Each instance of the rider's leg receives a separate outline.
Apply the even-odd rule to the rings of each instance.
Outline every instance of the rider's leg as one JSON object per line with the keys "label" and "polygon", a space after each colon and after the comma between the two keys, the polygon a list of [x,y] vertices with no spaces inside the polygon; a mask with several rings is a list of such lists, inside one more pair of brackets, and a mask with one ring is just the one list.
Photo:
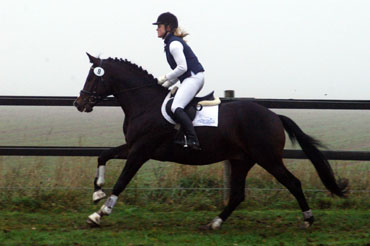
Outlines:
{"label": "rider's leg", "polygon": [[184,132],[186,138],[184,142],[179,142],[175,141],[175,143],[179,144],[183,144],[184,147],[188,147],[193,149],[200,150],[200,145],[194,128],[191,121],[188,116],[182,108],[177,108],[175,111],[174,115],[175,117],[175,121],[178,122],[181,126]]}
{"label": "rider's leg", "polygon": [[188,116],[184,111],[184,109],[188,104],[201,89],[204,83],[204,77],[203,73],[199,73],[195,75],[193,73],[191,77],[185,79],[182,83],[175,96],[171,109],[175,116],[175,120],[180,124],[184,131],[186,138],[186,143],[188,147],[195,149],[200,149],[200,147],[198,139],[192,123]]}
{"label": "rider's leg", "polygon": [[183,108],[185,108],[189,103],[196,95],[202,88],[204,84],[204,76],[203,72],[200,72],[195,75],[192,72],[192,76],[185,79],[184,80],[181,84],[181,85],[178,89],[174,99],[171,108],[171,112],[172,110],[173,114],[178,107]]}

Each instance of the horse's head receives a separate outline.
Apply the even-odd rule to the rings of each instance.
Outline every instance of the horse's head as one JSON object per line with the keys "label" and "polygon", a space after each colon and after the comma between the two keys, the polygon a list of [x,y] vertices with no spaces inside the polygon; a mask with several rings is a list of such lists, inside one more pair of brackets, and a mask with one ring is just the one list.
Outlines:
{"label": "horse's head", "polygon": [[75,100],[74,105],[80,112],[91,112],[96,104],[109,95],[112,95],[112,88],[111,84],[112,78],[109,74],[109,67],[105,64],[103,59],[96,58],[87,53],[88,56],[92,65],[90,69],[85,83],[83,88],[80,92],[80,96]]}
{"label": "horse's head", "polygon": [[[80,96],[75,100],[74,105],[80,112],[91,112],[95,105],[109,95],[114,95],[118,100],[118,96],[126,101],[131,99],[136,101],[152,103],[154,97],[158,95],[165,95],[169,92],[167,89],[159,85],[156,78],[141,67],[129,61],[116,58],[99,59],[87,54],[92,64],[84,86],[80,93]],[[132,103],[129,105],[136,105]]]}

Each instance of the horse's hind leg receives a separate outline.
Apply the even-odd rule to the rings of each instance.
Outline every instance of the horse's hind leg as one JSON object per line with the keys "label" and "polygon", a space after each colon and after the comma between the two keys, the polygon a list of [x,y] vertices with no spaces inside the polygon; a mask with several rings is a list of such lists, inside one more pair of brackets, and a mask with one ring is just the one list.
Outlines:
{"label": "horse's hind leg", "polygon": [[220,229],[221,225],[232,213],[237,207],[245,198],[245,180],[248,173],[255,163],[251,161],[230,160],[231,168],[231,187],[230,196],[228,204],[220,214],[211,222],[205,226],[205,229]]}
{"label": "horse's hind leg", "polygon": [[105,173],[105,169],[106,163],[110,160],[114,158],[121,159],[126,159],[128,154],[128,148],[127,144],[123,144],[123,145],[106,150],[102,152],[98,158],[98,163],[97,172],[96,176],[94,180],[94,185],[93,202],[96,203],[106,197],[106,195],[102,190],[102,186],[104,185],[105,181],[104,177]]}
{"label": "horse's hind leg", "polygon": [[301,183],[284,165],[282,159],[278,159],[280,160],[273,162],[259,163],[264,168],[278,180],[282,184],[293,194],[297,201],[302,211],[304,218],[304,222],[303,227],[307,228],[311,226],[314,222],[314,218],[305,197],[301,187]]}

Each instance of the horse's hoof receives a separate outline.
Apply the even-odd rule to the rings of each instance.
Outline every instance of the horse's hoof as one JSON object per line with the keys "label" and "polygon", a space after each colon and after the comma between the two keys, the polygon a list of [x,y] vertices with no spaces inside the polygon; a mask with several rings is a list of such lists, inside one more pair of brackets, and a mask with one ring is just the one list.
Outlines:
{"label": "horse's hoof", "polygon": [[311,227],[314,221],[314,217],[313,216],[309,218],[304,220],[303,224],[299,227],[302,229],[307,229]]}
{"label": "horse's hoof", "polygon": [[89,219],[87,219],[86,222],[91,228],[97,228],[101,226],[99,225],[98,225],[93,222]]}
{"label": "horse's hoof", "polygon": [[98,202],[106,197],[106,194],[101,190],[97,190],[99,191],[95,191],[93,194],[93,201],[95,204],[98,203]]}
{"label": "horse's hoof", "polygon": [[223,220],[221,218],[217,217],[213,219],[209,224],[199,227],[200,230],[217,230],[221,229],[221,224],[222,226]]}
{"label": "horse's hoof", "polygon": [[217,230],[221,229],[221,224],[222,226],[223,220],[221,218],[217,217],[211,222],[211,229],[213,230]]}
{"label": "horse's hoof", "polygon": [[101,216],[97,213],[96,212],[94,213],[89,216],[88,215],[87,223],[91,225],[92,226],[100,226],[100,224]]}
{"label": "horse's hoof", "polygon": [[312,225],[308,222],[306,221],[305,221],[304,220],[303,224],[300,225],[300,229],[304,229],[302,230],[307,229]]}

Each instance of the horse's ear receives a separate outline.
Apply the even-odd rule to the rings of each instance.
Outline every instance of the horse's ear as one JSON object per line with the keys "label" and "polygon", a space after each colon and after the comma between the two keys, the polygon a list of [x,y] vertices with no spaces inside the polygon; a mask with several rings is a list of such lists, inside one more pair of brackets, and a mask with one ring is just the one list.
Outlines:
{"label": "horse's ear", "polygon": [[87,52],[86,51],[87,56],[88,56],[91,63],[94,64],[98,64],[98,58],[96,58],[91,55]]}

